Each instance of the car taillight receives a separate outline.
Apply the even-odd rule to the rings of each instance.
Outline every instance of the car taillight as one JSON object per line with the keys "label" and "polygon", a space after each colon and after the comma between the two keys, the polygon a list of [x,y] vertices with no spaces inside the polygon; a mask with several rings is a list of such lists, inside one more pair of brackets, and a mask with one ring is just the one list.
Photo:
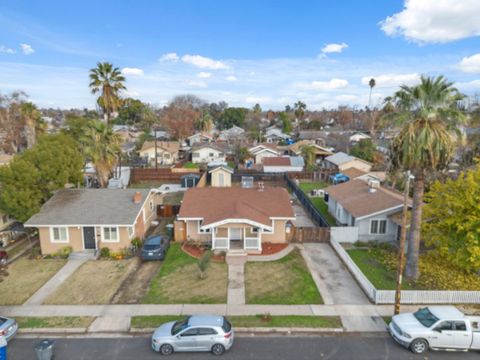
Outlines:
{"label": "car taillight", "polygon": [[231,337],[232,335],[231,331],[230,333],[226,333],[224,336],[224,338],[228,338],[227,339]]}

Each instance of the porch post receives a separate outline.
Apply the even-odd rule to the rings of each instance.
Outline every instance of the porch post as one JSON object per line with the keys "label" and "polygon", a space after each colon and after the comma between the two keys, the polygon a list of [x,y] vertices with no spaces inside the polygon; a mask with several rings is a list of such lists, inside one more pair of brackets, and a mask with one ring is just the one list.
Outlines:
{"label": "porch post", "polygon": [[245,251],[246,249],[246,227],[243,227],[243,247]]}
{"label": "porch post", "polygon": [[212,248],[212,250],[215,250],[215,232],[214,230],[216,229],[212,228],[211,231]]}
{"label": "porch post", "polygon": [[228,227],[227,230],[227,250],[230,250],[230,227]]}
{"label": "porch post", "polygon": [[261,252],[262,251],[262,247],[261,236],[263,232],[263,230],[261,229],[259,229],[258,236],[258,248]]}

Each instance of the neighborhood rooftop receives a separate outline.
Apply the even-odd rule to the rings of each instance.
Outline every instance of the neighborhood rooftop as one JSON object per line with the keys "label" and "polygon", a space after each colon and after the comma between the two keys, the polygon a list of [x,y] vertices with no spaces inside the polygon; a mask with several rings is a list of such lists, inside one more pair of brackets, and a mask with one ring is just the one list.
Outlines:
{"label": "neighborhood rooftop", "polygon": [[[40,212],[31,217],[25,224],[25,226],[57,225],[61,226],[74,225],[132,225],[140,211],[144,202],[150,190],[143,189],[63,189],[56,192],[42,207]],[[134,203],[133,198],[136,192],[140,192],[142,196],[140,203]]]}
{"label": "neighborhood rooftop", "polygon": [[403,203],[403,198],[401,194],[395,191],[381,187],[375,188],[373,191],[367,182],[356,179],[337,185],[326,187],[325,192],[336,201],[354,217],[361,217],[397,207],[401,207]]}
{"label": "neighborhood rooftop", "polygon": [[269,226],[271,222],[270,218],[295,218],[288,193],[285,188],[275,187],[266,187],[262,190],[253,188],[249,189],[237,187],[232,188],[194,188],[186,191],[180,211],[179,218],[203,218],[203,225],[212,224],[227,219],[246,219]]}

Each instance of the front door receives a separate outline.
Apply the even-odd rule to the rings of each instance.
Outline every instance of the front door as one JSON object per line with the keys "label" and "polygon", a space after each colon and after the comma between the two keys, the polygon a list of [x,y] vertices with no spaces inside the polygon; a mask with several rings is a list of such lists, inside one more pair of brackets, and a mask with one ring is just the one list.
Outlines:
{"label": "front door", "polygon": [[84,249],[96,249],[95,228],[93,227],[83,227]]}
{"label": "front door", "polygon": [[240,241],[242,239],[242,235],[243,229],[241,228],[230,228],[230,240],[236,241]]}

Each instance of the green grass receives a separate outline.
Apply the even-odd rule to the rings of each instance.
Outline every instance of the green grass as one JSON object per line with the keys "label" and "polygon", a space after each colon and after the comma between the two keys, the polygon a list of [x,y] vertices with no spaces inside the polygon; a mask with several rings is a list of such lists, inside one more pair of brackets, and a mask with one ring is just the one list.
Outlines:
{"label": "green grass", "polygon": [[335,219],[328,211],[328,205],[323,198],[319,197],[310,197],[311,190],[316,189],[321,189],[326,188],[329,184],[325,182],[319,181],[321,182],[301,182],[299,185],[300,189],[309,197],[311,201],[323,216],[330,226],[335,226]]}
{"label": "green grass", "polygon": [[329,185],[328,183],[321,181],[319,182],[301,182],[299,185],[300,189],[305,193],[307,194],[310,193],[311,190],[316,189],[322,189],[328,187]]}
{"label": "green grass", "polygon": [[198,260],[190,256],[183,251],[180,244],[174,243],[170,247],[160,270],[151,282],[149,290],[143,300],[144,303],[161,304],[173,304],[196,303],[212,304],[213,303],[226,303],[227,289],[227,267],[225,263],[215,263],[211,262],[206,272],[206,279],[199,279],[199,272],[197,264]]}
{"label": "green grass", "polygon": [[323,301],[300,252],[296,249],[280,260],[268,262],[248,262],[245,267],[246,302],[249,304],[322,304]]}
{"label": "green grass", "polygon": [[90,325],[94,318],[92,317],[68,316],[66,317],[56,316],[54,317],[16,317],[15,319],[19,325],[20,328],[85,328]]}
{"label": "green grass", "polygon": [[[395,290],[396,286],[396,273],[391,272],[375,257],[380,255],[373,249],[369,251],[360,249],[350,249],[346,251],[364,274],[372,283],[377,289],[388,290]],[[406,282],[402,282],[402,290],[413,290],[412,286]]]}
{"label": "green grass", "polygon": [[[289,327],[312,328],[341,328],[342,326],[340,318],[335,316],[329,316],[325,317],[317,316],[277,316],[254,315],[250,316],[233,316],[227,317],[234,327]],[[185,318],[185,316],[134,316],[131,320],[131,328],[155,328],[165,322],[174,321]]]}
{"label": "green grass", "polygon": [[194,169],[195,169],[199,167],[198,164],[197,164],[190,162],[186,162],[183,166],[183,168]]}

